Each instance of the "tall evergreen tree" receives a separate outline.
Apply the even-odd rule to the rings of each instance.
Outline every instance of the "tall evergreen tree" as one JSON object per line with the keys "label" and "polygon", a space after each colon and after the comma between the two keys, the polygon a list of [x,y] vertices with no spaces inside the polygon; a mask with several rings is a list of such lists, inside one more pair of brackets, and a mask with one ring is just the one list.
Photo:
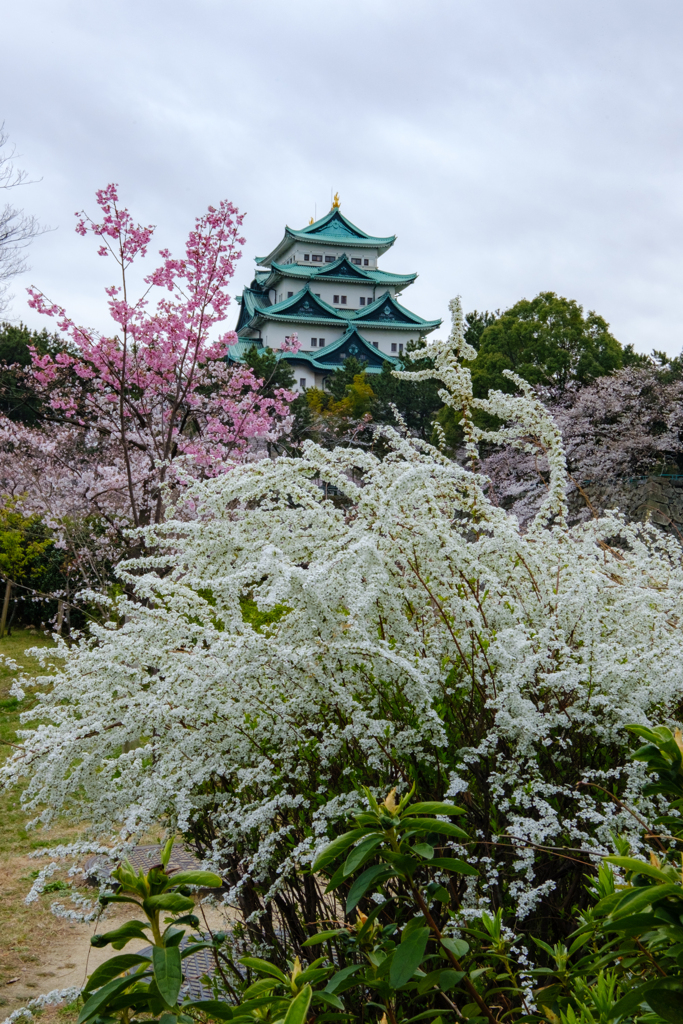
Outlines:
{"label": "tall evergreen tree", "polygon": [[521,300],[487,326],[480,335],[478,354],[471,367],[474,395],[484,398],[492,388],[511,393],[516,387],[502,372],[507,369],[514,371],[532,384],[545,384],[563,390],[571,382],[587,383],[620,368],[623,362],[622,347],[610,332],[608,323],[593,310],[584,315],[583,308],[574,300],[567,299],[552,292],[542,292],[532,300]]}

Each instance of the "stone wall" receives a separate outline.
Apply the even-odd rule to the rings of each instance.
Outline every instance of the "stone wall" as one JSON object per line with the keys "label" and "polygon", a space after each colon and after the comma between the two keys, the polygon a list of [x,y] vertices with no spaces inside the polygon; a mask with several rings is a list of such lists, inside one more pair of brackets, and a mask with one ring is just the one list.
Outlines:
{"label": "stone wall", "polygon": [[581,483],[582,494],[578,491],[573,491],[570,497],[570,513],[577,518],[589,503],[599,513],[611,508],[617,508],[630,518],[639,521],[649,520],[664,530],[678,536],[683,542],[683,476],[653,476],[638,478],[612,478],[603,482],[589,481]]}

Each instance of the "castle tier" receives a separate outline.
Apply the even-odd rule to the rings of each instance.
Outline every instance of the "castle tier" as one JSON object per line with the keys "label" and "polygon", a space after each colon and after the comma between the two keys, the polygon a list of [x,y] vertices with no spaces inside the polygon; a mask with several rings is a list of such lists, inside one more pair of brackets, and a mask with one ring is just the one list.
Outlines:
{"label": "castle tier", "polygon": [[397,302],[397,296],[416,279],[417,273],[399,275],[378,269],[378,260],[394,243],[396,236],[382,237],[369,236],[340,213],[338,197],[328,214],[299,231],[286,227],[283,239],[267,257],[258,258],[254,280],[237,300],[241,307],[236,329],[240,342],[229,350],[229,358],[241,362],[249,346],[279,350],[287,337],[297,333],[301,347],[297,353],[285,352],[281,357],[291,363],[299,389],[322,386],[323,379],[352,355],[366,364],[366,372],[379,373],[385,360],[398,366],[407,344],[428,334],[440,325],[440,320],[426,321]]}

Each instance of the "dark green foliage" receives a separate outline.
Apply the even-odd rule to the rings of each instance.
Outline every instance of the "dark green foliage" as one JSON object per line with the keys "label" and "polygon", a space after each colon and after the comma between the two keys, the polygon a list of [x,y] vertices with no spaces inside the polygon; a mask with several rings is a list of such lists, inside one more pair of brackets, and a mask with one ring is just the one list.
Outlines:
{"label": "dark green foliage", "polygon": [[40,419],[41,405],[30,384],[26,379],[24,369],[31,364],[30,346],[34,347],[39,354],[54,353],[66,347],[57,334],[49,334],[44,328],[41,332],[31,330],[23,324],[15,325],[6,322],[0,325],[0,411],[13,420],[33,425]]}
{"label": "dark green foliage", "polygon": [[259,349],[254,345],[246,352],[245,362],[252,370],[257,378],[263,379],[263,384],[260,390],[261,395],[272,398],[278,389],[295,390],[295,376],[288,361],[280,359],[277,353],[270,349]]}
{"label": "dark green foliage", "polygon": [[646,367],[651,365],[652,359],[646,355],[635,351],[633,344],[630,343],[622,347],[622,367],[628,367],[632,366],[639,367]]}
{"label": "dark green foliage", "polygon": [[532,300],[521,300],[486,327],[480,335],[478,354],[471,367],[475,397],[485,397],[492,388],[511,393],[515,386],[502,372],[508,368],[531,383],[557,387],[561,390],[573,381],[585,384],[596,378],[610,373],[622,366],[623,358],[620,343],[610,334],[608,322],[591,310],[585,316],[583,309],[576,301],[564,298],[553,292],[542,292]]}
{"label": "dark green foliage", "polygon": [[[356,375],[364,374],[367,364],[351,356],[344,360],[343,366],[326,378],[324,386],[324,390],[332,396],[336,402],[342,401],[347,396],[347,387],[353,386]],[[372,386],[375,381],[374,375],[369,380]]]}
{"label": "dark green foliage", "polygon": [[[373,419],[377,422],[395,424],[395,419],[391,405],[395,405],[410,431],[425,440],[429,440],[432,433],[434,418],[443,405],[438,393],[441,384],[433,379],[421,381],[407,381],[393,376],[393,365],[385,361],[381,374],[368,378],[377,398],[372,407]],[[404,368],[411,371],[417,371],[433,367],[433,361],[426,357],[404,361]],[[424,343],[408,342],[407,352],[414,352],[425,348]]]}
{"label": "dark green foliage", "polygon": [[485,329],[493,323],[500,315],[499,308],[495,313],[487,311],[480,312],[475,310],[465,315],[465,340],[469,344],[477,351],[479,351],[481,337]]}

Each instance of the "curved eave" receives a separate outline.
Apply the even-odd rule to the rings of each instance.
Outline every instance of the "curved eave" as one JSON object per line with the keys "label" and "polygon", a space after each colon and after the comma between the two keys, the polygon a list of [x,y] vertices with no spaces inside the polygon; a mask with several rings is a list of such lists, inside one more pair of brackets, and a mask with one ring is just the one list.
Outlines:
{"label": "curved eave", "polygon": [[394,244],[397,236],[390,236],[385,238],[365,237],[355,237],[351,235],[327,235],[323,233],[312,235],[292,229],[287,226],[283,237],[281,241],[268,256],[255,258],[256,264],[260,266],[268,266],[277,261],[278,256],[291,246],[292,241],[300,241],[309,245],[318,244],[322,246],[334,246],[338,248],[342,246],[347,246],[355,248],[376,248],[379,256],[383,254]]}
{"label": "curved eave", "polygon": [[269,321],[281,324],[296,324],[321,326],[330,327],[348,327],[348,320],[345,318],[340,318],[288,315],[284,313],[271,315],[269,311],[263,311],[255,314],[249,325],[251,329],[259,329],[262,324]]}
{"label": "curved eave", "polygon": [[[284,353],[282,358],[295,365],[299,364],[310,367],[320,372],[329,373],[333,373],[343,365],[343,362],[330,363],[313,358],[308,358],[308,353]],[[366,366],[363,372],[371,374],[378,374],[382,372],[381,366]],[[383,360],[389,362],[393,365],[398,365],[398,361],[394,362],[394,360],[385,356]]]}
{"label": "curved eave", "polygon": [[365,328],[369,329],[392,330],[411,331],[418,334],[431,332],[437,328],[442,324],[442,319],[435,321],[422,321],[413,323],[399,322],[375,321],[362,321],[357,324],[359,329]]}
{"label": "curved eave", "polygon": [[265,280],[259,282],[263,287],[273,288],[283,279],[288,277],[306,280],[312,283],[318,278],[322,281],[341,284],[357,282],[377,286],[406,287],[415,281],[418,274],[399,275],[381,271],[369,271],[362,268],[354,268],[362,272],[363,277],[337,276],[323,273],[325,268],[313,267],[302,267],[297,264],[280,264],[274,263],[268,276]]}
{"label": "curved eave", "polygon": [[337,234],[333,232],[327,235],[323,232],[308,234],[304,231],[297,231],[286,227],[286,230],[292,238],[309,244],[320,243],[337,247],[349,245],[354,247],[373,248],[381,249],[382,253],[387,251],[395,242],[397,236],[379,237],[368,236],[358,237],[348,234]]}

